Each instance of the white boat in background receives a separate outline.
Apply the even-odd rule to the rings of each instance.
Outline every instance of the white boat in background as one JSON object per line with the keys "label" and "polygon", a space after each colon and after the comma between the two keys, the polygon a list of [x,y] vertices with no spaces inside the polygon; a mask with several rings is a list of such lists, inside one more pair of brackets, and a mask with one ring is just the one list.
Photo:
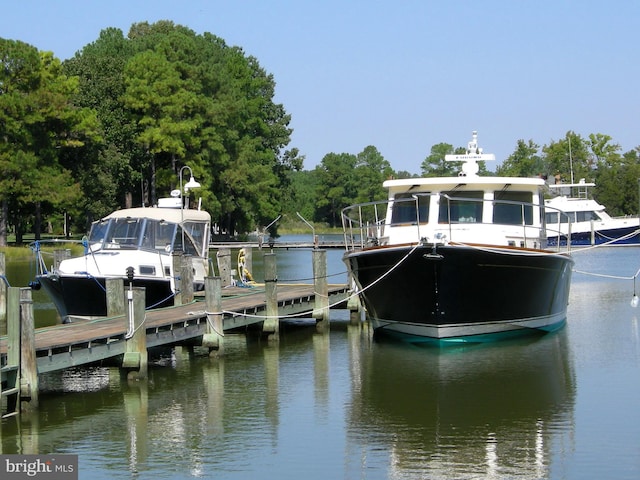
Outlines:
{"label": "white boat in background", "polygon": [[589,196],[589,189],[595,187],[595,183],[588,183],[582,178],[578,183],[549,185],[549,189],[555,196],[545,201],[546,207],[546,222],[549,246],[566,246],[570,235],[570,246],[586,246],[607,244],[612,245],[640,245],[640,225],[638,217],[612,217],[605,211],[605,207]]}
{"label": "white boat in background", "polygon": [[85,244],[85,255],[65,260],[48,272],[40,251],[38,282],[51,297],[64,323],[77,318],[93,318],[107,315],[106,282],[107,278],[120,278],[135,287],[145,287],[146,309],[156,308],[174,305],[174,297],[179,291],[179,279],[182,272],[174,271],[174,254],[179,251],[191,258],[194,291],[204,290],[204,280],[209,270],[208,259],[210,232],[210,215],[206,211],[184,207],[183,195],[176,189],[170,198],[160,199],[156,207],[142,207],[118,210],[93,224]]}
{"label": "white boat in background", "polygon": [[343,257],[376,333],[388,333],[410,341],[460,342],[489,341],[500,337],[533,332],[548,332],[559,328],[565,323],[573,261],[570,255],[545,249],[547,239],[544,224],[544,180],[540,178],[479,177],[477,161],[494,160],[494,156],[482,153],[477,144],[477,135],[475,131],[465,155],[447,155],[446,160],[464,162],[460,176],[388,180],[383,183],[388,190],[388,200],[356,205],[344,209],[342,214],[347,250]]}

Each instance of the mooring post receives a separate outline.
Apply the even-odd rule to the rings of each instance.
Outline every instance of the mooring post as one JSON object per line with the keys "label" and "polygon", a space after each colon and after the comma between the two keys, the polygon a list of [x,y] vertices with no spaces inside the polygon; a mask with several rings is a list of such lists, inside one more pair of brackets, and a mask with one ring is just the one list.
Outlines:
{"label": "mooring post", "polygon": [[266,317],[263,323],[263,333],[267,334],[269,340],[277,341],[279,338],[279,317],[277,297],[277,279],[276,254],[267,252],[264,256],[264,266],[266,305]]}
{"label": "mooring post", "polygon": [[315,298],[314,309],[312,315],[317,321],[316,327],[320,330],[327,329],[330,317],[328,290],[326,255],[326,250],[314,249],[312,252],[312,261],[314,281],[314,290]]}
{"label": "mooring post", "polygon": [[183,284],[182,280],[183,266],[183,252],[178,250],[172,253],[172,266],[174,286],[175,293],[174,298],[174,305],[177,306],[182,305],[182,288]]}
{"label": "mooring post", "polygon": [[222,282],[222,287],[226,287],[231,285],[231,250],[227,248],[220,248],[217,253],[218,268],[219,272]]}
{"label": "mooring post", "polygon": [[7,334],[7,300],[8,282],[6,276],[6,269],[5,256],[4,252],[0,252],[0,336]]}
{"label": "mooring post", "polygon": [[349,291],[349,297],[347,301],[347,307],[350,312],[350,324],[359,324],[362,320],[362,305],[359,296],[356,292],[356,285],[352,274],[349,269],[347,277],[347,282],[351,287]]}
{"label": "mooring post", "polygon": [[182,255],[181,274],[180,273],[181,281],[181,304],[187,304],[193,302],[194,298],[194,294],[193,281],[194,277],[193,270],[193,255],[185,254]]}
{"label": "mooring post", "polygon": [[350,312],[350,324],[359,324],[362,320],[362,310],[360,301],[358,295],[351,294],[347,302],[347,307]]}
{"label": "mooring post", "polygon": [[202,347],[209,347],[209,354],[211,357],[224,355],[224,335],[222,305],[222,283],[220,277],[205,277],[205,296],[207,323],[206,332],[203,336],[202,343]]}
{"label": "mooring post", "polygon": [[127,332],[125,336],[126,345],[122,368],[128,370],[127,378],[131,380],[143,379],[146,378],[148,370],[148,354],[146,346],[145,309],[145,287],[131,287],[125,289],[125,301],[127,305],[127,311],[125,317],[127,324]]}
{"label": "mooring post", "polygon": [[105,282],[106,294],[107,317],[112,317],[125,315],[126,311],[126,302],[124,292],[124,280],[121,278],[106,278]]}
{"label": "mooring post", "polygon": [[37,363],[35,347],[35,330],[33,310],[32,292],[30,287],[20,288],[20,367],[21,409],[25,411],[38,408],[38,388],[39,390]]}

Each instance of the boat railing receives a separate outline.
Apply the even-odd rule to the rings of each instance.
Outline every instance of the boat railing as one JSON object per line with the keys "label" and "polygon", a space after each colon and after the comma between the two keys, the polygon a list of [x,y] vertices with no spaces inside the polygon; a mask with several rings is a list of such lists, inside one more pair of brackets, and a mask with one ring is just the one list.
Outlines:
{"label": "boat railing", "polygon": [[545,204],[545,218],[547,213],[553,212],[557,213],[557,221],[551,222],[545,221],[545,226],[547,231],[548,247],[559,251],[563,245],[567,250],[571,248],[572,225],[576,221],[575,212],[566,212],[557,208]]}
{"label": "boat railing", "polygon": [[344,242],[347,250],[360,249],[369,246],[374,246],[379,244],[379,239],[383,237],[385,224],[384,221],[386,214],[389,200],[382,200],[357,204],[343,209],[341,217],[343,226]]}
{"label": "boat railing", "polygon": [[[342,209],[342,219],[346,250],[361,249],[385,244],[391,232],[397,227],[403,227],[403,238],[408,243],[429,242],[469,242],[472,237],[468,228],[469,224],[483,225],[485,233],[492,235],[494,225],[500,227],[505,245],[548,249],[547,234],[560,234],[558,229],[545,225],[545,205],[535,203],[512,200],[477,198],[452,195],[445,193],[414,194],[406,198],[399,198],[358,204]],[[429,222],[427,203],[423,197],[440,196],[438,219],[437,226]],[[484,205],[488,203],[493,212],[490,222],[483,222]],[[403,204],[407,205],[398,209],[404,212],[398,216],[393,208]],[[559,251],[562,247],[560,241],[552,249]],[[442,207],[442,202],[446,202],[446,208]]]}

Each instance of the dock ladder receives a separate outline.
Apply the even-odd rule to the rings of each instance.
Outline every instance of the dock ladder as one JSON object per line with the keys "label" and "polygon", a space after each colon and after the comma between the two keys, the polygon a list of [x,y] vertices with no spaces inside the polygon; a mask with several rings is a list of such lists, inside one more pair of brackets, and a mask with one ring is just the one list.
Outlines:
{"label": "dock ladder", "polygon": [[21,380],[20,375],[20,361],[21,357],[20,346],[21,329],[20,322],[20,288],[8,288],[7,295],[7,351],[6,355],[0,358],[0,418],[6,418],[17,415],[20,411]]}
{"label": "dock ladder", "polygon": [[1,381],[0,386],[0,395],[2,406],[1,418],[6,418],[19,414],[20,381],[18,365],[5,365],[0,368]]}

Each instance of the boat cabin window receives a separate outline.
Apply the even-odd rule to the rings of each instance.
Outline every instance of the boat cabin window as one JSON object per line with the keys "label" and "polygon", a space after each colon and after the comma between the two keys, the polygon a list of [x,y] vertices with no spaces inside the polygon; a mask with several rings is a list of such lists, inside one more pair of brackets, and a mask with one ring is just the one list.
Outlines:
{"label": "boat cabin window", "polygon": [[555,212],[547,212],[545,216],[546,222],[548,224],[558,224],[558,217],[560,216],[560,223],[564,224],[568,223],[583,222],[588,222],[592,220],[599,221],[600,219],[597,214],[593,211],[567,212],[561,213],[553,211]]}
{"label": "boat cabin window", "polygon": [[146,249],[163,251],[168,252],[172,250],[172,243],[177,225],[163,220],[155,220],[147,219],[143,240],[141,246],[141,247]]}
{"label": "boat cabin window", "polygon": [[117,218],[111,220],[107,235],[104,242],[113,248],[137,248],[143,224],[143,219],[137,218]]}
{"label": "boat cabin window", "polygon": [[102,243],[107,233],[109,222],[108,220],[100,220],[92,223],[90,231],[88,240],[90,245],[98,244]]}
{"label": "boat cabin window", "polygon": [[524,224],[529,225],[533,225],[533,215],[532,194],[529,192],[507,191],[496,191],[494,194],[493,224],[518,225],[523,225],[523,215],[524,217]]}
{"label": "boat cabin window", "polygon": [[439,223],[481,223],[483,210],[483,191],[451,191],[449,192],[442,192],[439,202]]}
{"label": "boat cabin window", "polygon": [[196,251],[193,255],[202,255],[206,245],[208,249],[208,231],[209,227],[208,223],[184,221],[183,228],[193,243],[193,247]]}
{"label": "boat cabin window", "polygon": [[[416,224],[418,217],[420,223],[428,223],[430,195],[426,192],[415,196],[410,193],[395,194],[392,209],[391,223],[394,225],[401,224]],[[416,212],[416,197],[417,203],[418,212]]]}

